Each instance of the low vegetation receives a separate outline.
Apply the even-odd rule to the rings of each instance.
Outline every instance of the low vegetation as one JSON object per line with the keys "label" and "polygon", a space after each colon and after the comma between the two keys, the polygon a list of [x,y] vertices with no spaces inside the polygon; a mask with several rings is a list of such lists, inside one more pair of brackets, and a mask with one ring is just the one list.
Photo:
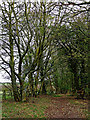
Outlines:
{"label": "low vegetation", "polygon": [[[88,113],[89,115],[88,108],[88,100],[81,100],[75,99],[75,97],[68,96],[63,94],[64,95],[59,94],[57,95],[46,95],[38,96],[37,98],[31,97],[28,102],[24,101],[25,102],[15,102],[13,98],[7,98],[7,100],[3,100],[2,109],[2,117],[5,118],[57,118],[57,116],[60,117],[59,115],[61,113],[63,113],[61,114],[65,116],[61,116],[61,118],[64,117],[66,118],[67,117],[73,118],[73,113],[75,118],[88,118]],[[73,112],[73,108],[75,112],[74,114]]]}
{"label": "low vegetation", "polygon": [[44,114],[45,109],[49,106],[50,102],[50,99],[47,97],[41,97],[35,98],[31,97],[29,101],[30,102],[14,102],[14,100],[10,98],[9,98],[5,101],[4,99],[3,103],[2,108],[3,106],[2,112],[3,110],[2,117],[9,118],[19,118],[17,117],[24,118],[45,118],[45,112]]}

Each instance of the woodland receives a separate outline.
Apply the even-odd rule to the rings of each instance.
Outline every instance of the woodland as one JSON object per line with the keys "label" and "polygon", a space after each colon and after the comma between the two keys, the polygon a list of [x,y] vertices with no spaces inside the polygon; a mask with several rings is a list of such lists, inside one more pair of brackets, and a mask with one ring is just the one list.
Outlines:
{"label": "woodland", "polygon": [[37,97],[40,95],[63,94],[71,94],[72,96],[76,95],[76,97],[82,99],[86,98],[90,95],[89,73],[88,69],[89,69],[89,52],[90,30],[89,32],[90,26],[90,21],[89,17],[90,13],[90,2],[84,1],[84,0],[76,2],[68,1],[61,1],[56,2],[52,1],[48,2],[43,1],[41,2],[33,2],[29,1],[20,2],[10,1],[12,2],[4,1],[0,6],[0,64],[0,71],[5,71],[4,77],[12,82],[8,85],[2,84],[7,88],[14,98],[14,101],[17,102],[27,101],[31,97]]}

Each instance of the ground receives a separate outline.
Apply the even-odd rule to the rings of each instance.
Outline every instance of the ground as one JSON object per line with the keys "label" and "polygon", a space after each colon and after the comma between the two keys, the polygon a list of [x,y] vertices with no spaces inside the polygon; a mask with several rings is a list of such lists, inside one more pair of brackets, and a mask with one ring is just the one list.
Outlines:
{"label": "ground", "polygon": [[68,95],[52,95],[54,96],[46,95],[42,95],[44,96],[40,96],[36,98],[30,98],[29,102],[19,102],[21,103],[17,102],[17,103],[13,101],[13,98],[11,102],[11,99],[3,100],[2,107],[2,117],[5,118],[87,118],[89,113],[88,110],[88,104],[89,100],[85,99],[86,100],[78,99],[74,99],[76,98]]}
{"label": "ground", "polygon": [[51,99],[52,103],[51,101],[52,105],[51,103],[48,109],[47,108],[46,115],[50,118],[85,118],[89,115],[87,114],[88,110],[88,101],[86,100],[76,100],[76,99],[72,97],[68,97],[64,96],[62,97],[52,97]]}

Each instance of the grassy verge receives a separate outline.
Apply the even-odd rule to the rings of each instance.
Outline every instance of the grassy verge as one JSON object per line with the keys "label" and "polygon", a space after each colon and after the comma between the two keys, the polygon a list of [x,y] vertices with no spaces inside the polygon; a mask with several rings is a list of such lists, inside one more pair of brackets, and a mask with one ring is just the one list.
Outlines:
{"label": "grassy verge", "polygon": [[46,117],[44,111],[45,113],[46,108],[48,107],[50,103],[50,99],[47,97],[42,97],[38,98],[30,98],[30,101],[28,102],[14,102],[13,99],[9,98],[7,99],[9,100],[3,101],[2,110],[2,117],[5,118],[3,117],[8,118],[44,118]]}

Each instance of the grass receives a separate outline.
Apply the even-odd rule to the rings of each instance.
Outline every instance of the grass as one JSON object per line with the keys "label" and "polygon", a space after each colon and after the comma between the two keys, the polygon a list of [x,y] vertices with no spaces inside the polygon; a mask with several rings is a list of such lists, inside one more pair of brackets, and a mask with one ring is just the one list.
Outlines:
{"label": "grass", "polygon": [[70,103],[79,107],[80,109],[85,115],[87,119],[85,120],[89,120],[90,118],[90,112],[88,110],[88,105],[87,100],[83,100],[79,99],[81,100],[70,100]]}
{"label": "grass", "polygon": [[42,97],[38,98],[30,98],[30,101],[28,102],[14,102],[12,98],[12,101],[10,100],[11,98],[9,98],[3,102],[2,109],[2,117],[9,118],[21,118],[19,117],[24,118],[43,118],[47,117],[45,115],[45,111],[47,107],[48,107],[50,103],[50,99],[47,97]]}
{"label": "grass", "polygon": [[64,95],[58,94],[53,94],[52,97],[62,97]]}
{"label": "grass", "polygon": [[[2,117],[5,118],[45,118],[43,119],[47,118],[47,117],[49,113],[45,113],[47,114],[44,113],[48,110],[47,108],[51,106],[52,106],[52,99],[53,97],[55,102],[55,99],[57,103],[57,99],[60,99],[58,98],[54,98],[57,97],[61,97],[61,100],[63,95],[61,94],[54,94],[52,95],[43,95],[36,98],[30,97],[29,102],[14,102],[13,98],[12,98],[8,96],[7,95],[7,99],[5,100],[3,100],[2,107]],[[67,96],[69,97],[66,96],[68,95],[63,96],[67,98],[66,99],[70,98],[69,100],[70,104],[72,104],[79,107],[84,114],[85,112],[86,116],[90,113],[85,108],[87,105],[87,101],[85,100],[77,100],[72,97]],[[55,111],[56,113],[56,108]],[[62,102],[64,102],[63,100]]]}
{"label": "grass", "polygon": [[67,96],[74,96],[71,94],[67,94]]}

